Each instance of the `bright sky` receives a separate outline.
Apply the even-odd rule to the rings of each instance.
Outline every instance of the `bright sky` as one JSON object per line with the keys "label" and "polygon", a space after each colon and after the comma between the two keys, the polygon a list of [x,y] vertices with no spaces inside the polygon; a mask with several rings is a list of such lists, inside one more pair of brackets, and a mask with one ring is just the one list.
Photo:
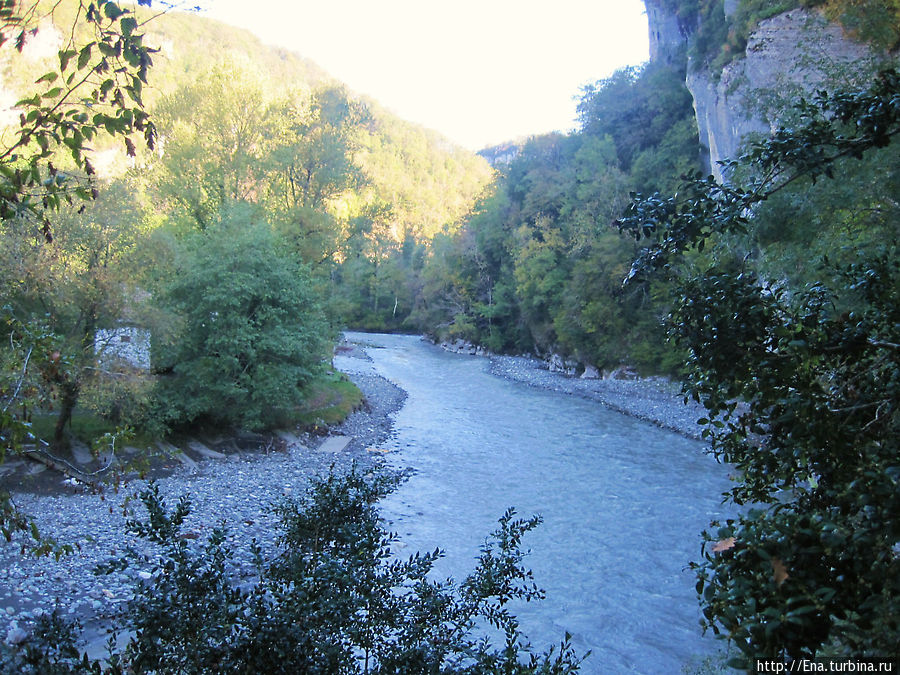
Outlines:
{"label": "bright sky", "polygon": [[436,130],[472,151],[521,136],[574,128],[575,110],[581,86],[606,77],[619,67],[643,63],[648,57],[648,29],[642,0],[199,0],[209,16],[251,30],[268,43],[286,47],[310,59],[357,92],[368,95],[403,118]]}

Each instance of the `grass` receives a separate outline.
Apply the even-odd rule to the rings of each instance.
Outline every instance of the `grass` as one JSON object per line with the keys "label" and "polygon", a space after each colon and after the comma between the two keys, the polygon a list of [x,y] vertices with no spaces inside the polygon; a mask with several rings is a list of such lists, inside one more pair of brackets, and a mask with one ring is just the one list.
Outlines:
{"label": "grass", "polygon": [[[344,374],[333,372],[324,375],[310,384],[304,392],[304,403],[295,410],[287,424],[313,431],[319,428],[332,426],[340,423],[356,409],[363,405],[364,395]],[[74,438],[90,447],[105,434],[117,432],[115,425],[88,410],[76,409],[66,431]],[[35,436],[48,442],[52,441],[58,416],[48,412],[34,415],[32,422],[32,432]],[[139,447],[150,447],[155,439],[149,434],[138,432],[127,443]]]}
{"label": "grass", "polygon": [[[75,439],[91,447],[97,439],[108,433],[112,434],[117,432],[116,426],[110,422],[88,411],[76,409],[67,428],[68,433]],[[43,413],[33,415],[31,431],[38,438],[48,442],[52,442],[58,415],[51,413]],[[137,432],[128,444],[140,447],[148,447],[153,440],[150,436]]]}
{"label": "grass", "polygon": [[343,374],[333,372],[312,383],[305,392],[305,404],[298,410],[297,421],[298,425],[309,430],[313,430],[318,427],[335,425],[342,421],[351,413],[362,405],[364,401],[364,397],[361,391]]}

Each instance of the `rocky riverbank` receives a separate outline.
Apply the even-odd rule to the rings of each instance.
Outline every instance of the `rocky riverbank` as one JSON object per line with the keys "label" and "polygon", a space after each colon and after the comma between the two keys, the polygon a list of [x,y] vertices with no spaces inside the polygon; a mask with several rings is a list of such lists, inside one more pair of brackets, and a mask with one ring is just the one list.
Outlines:
{"label": "rocky riverbank", "polygon": [[[143,515],[136,496],[146,483],[135,480],[116,492],[95,495],[68,485],[49,495],[46,490],[14,494],[15,504],[33,517],[44,535],[75,546],[77,551],[60,559],[22,557],[19,552],[22,539],[0,545],[0,639],[24,639],[34,618],[59,604],[64,614],[81,620],[95,638],[129,599],[132,586],[148,576],[156,552],[151,544],[126,533],[125,523],[130,514]],[[267,507],[282,497],[302,494],[312,476],[327,472],[332,465],[339,470],[355,462],[365,467],[382,463],[384,455],[377,451],[392,435],[392,416],[404,403],[406,392],[363,367],[347,369],[365,395],[366,405],[330,432],[354,439],[341,453],[320,452],[321,437],[299,436],[286,443],[269,444],[255,451],[237,447],[223,458],[201,460],[195,469],[179,465],[161,475],[158,485],[171,506],[183,495],[190,495],[193,511],[186,525],[187,535],[202,541],[215,525],[225,523],[235,556],[232,563],[234,574],[250,577],[254,573],[249,544],[254,539],[271,545],[277,521]],[[585,380],[550,372],[544,363],[534,358],[488,355],[492,374],[535,387],[583,397],[689,436],[700,436],[695,420],[702,415],[697,406],[684,406],[677,386],[663,379],[617,380]],[[149,561],[108,575],[94,574],[98,565],[119,557],[130,547]],[[360,365],[369,358],[361,346],[345,342],[336,354]]]}
{"label": "rocky riverbank", "polygon": [[661,377],[626,379],[585,379],[550,371],[544,361],[527,357],[489,355],[491,372],[495,375],[530,386],[564,393],[596,401],[615,410],[692,438],[701,438],[701,430],[696,421],[704,415],[704,408],[692,401],[685,403],[679,385]]}
{"label": "rocky riverbank", "polygon": [[538,388],[569,394],[596,401],[612,409],[692,438],[701,439],[701,430],[696,422],[705,414],[704,408],[692,401],[685,403],[680,386],[664,377],[639,378],[625,367],[603,375],[596,367],[564,359],[555,353],[547,361],[527,356],[509,356],[497,355],[466,341],[457,340],[438,344],[443,350],[465,355],[483,357],[490,359],[492,373],[500,377]]}
{"label": "rocky riverbank", "polygon": [[[133,480],[117,491],[93,494],[67,486],[56,494],[46,494],[46,490],[13,494],[15,505],[33,517],[43,535],[74,546],[75,552],[60,559],[23,557],[19,551],[24,539],[0,543],[0,638],[12,643],[26,639],[33,619],[58,605],[65,616],[79,619],[86,627],[86,636],[103,643],[101,626],[107,625],[129,599],[133,585],[149,577],[152,560],[158,553],[152,544],[127,533],[125,525],[129,512],[144,518],[143,508],[135,497],[147,483]],[[406,393],[379,376],[357,373],[351,377],[365,394],[366,405],[330,432],[354,439],[340,454],[316,450],[323,438],[302,435],[287,443],[269,444],[270,450],[229,452],[224,459],[202,459],[195,468],[179,466],[157,482],[170,507],[183,495],[190,495],[192,511],[184,529],[186,536],[203,541],[215,525],[224,524],[228,529],[228,539],[235,556],[231,563],[235,575],[252,578],[254,570],[249,543],[254,539],[270,546],[276,533],[276,519],[267,506],[286,496],[300,496],[313,476],[349,467],[354,462],[363,467],[381,464],[384,456],[375,450],[392,435],[391,415],[402,406]],[[120,557],[130,547],[149,561],[107,575],[94,574],[98,565]],[[366,358],[363,350],[348,348],[344,356]]]}

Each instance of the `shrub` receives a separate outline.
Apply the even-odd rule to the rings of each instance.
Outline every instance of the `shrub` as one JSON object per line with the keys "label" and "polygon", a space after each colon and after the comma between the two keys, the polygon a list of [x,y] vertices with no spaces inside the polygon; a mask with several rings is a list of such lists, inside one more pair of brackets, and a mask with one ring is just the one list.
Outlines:
{"label": "shrub", "polygon": [[[191,543],[180,531],[191,507],[186,497],[170,510],[153,484],[141,493],[147,519],[128,521],[129,530],[163,547],[150,583],[139,586],[127,610],[124,626],[133,636],[122,650],[110,643],[109,672],[202,673],[299,673],[336,675],[362,673],[496,673],[561,675],[578,672],[581,661],[570,647],[568,634],[559,647],[534,654],[509,607],[510,600],[537,600],[544,596],[523,564],[522,537],[539,524],[540,518],[518,519],[510,508],[499,521],[499,527],[483,547],[475,570],[461,582],[431,579],[432,564],[442,556],[440,550],[399,559],[391,549],[396,537],[386,531],[375,502],[397,487],[402,476],[384,473],[363,475],[355,468],[314,480],[303,498],[283,500],[272,507],[281,520],[276,553],[267,560],[255,543],[256,577],[249,585],[231,576],[228,563],[232,555],[224,527],[216,528],[204,544]],[[72,627],[63,625],[64,650],[47,645],[31,656],[49,664],[75,658],[71,646]],[[503,646],[496,647],[484,628],[489,625],[503,633]],[[128,560],[111,562],[111,570],[127,564]]]}
{"label": "shrub", "polygon": [[303,399],[302,388],[320,372],[323,357],[327,354],[329,330],[305,266],[284,251],[266,227],[235,223],[194,235],[182,251],[181,272],[166,285],[162,301],[170,311],[182,318],[183,329],[158,360],[171,366],[171,372],[162,379],[158,394],[164,417],[176,425],[204,421],[260,428],[282,423]]}
{"label": "shrub", "polygon": [[[702,561],[694,566],[706,627],[731,640],[740,651],[733,665],[749,669],[756,658],[785,660],[815,657],[894,657],[900,640],[900,442],[900,272],[895,238],[857,249],[854,261],[837,266],[824,261],[825,276],[798,289],[767,281],[753,269],[751,255],[741,259],[721,246],[711,266],[701,268],[703,246],[752,229],[762,201],[805,181],[837,178],[851,169],[843,159],[886,149],[900,130],[900,74],[886,70],[867,90],[817,95],[815,102],[798,101],[801,123],[751,146],[739,164],[751,172],[745,184],[724,186],[698,176],[686,182],[676,197],[636,198],[619,226],[651,244],[634,263],[631,281],[653,272],[675,279],[680,288],[670,319],[672,337],[689,353],[687,393],[709,410],[700,422],[716,456],[736,468],[736,485],[726,496],[735,505],[752,507],[703,534]],[[873,183],[859,200],[877,210],[884,196]],[[820,204],[823,221],[840,217]]]}

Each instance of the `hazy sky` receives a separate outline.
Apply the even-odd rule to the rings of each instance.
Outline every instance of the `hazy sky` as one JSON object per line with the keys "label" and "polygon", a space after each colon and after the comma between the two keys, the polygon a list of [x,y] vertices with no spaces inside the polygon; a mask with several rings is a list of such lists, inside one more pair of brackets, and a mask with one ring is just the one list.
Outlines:
{"label": "hazy sky", "polygon": [[576,102],[582,85],[607,77],[620,66],[641,64],[648,59],[647,23],[642,0],[310,0],[199,0],[209,16],[251,30],[268,43],[287,47],[309,58],[356,91],[370,96],[403,118],[420,123],[473,150],[520,136],[573,128]]}

